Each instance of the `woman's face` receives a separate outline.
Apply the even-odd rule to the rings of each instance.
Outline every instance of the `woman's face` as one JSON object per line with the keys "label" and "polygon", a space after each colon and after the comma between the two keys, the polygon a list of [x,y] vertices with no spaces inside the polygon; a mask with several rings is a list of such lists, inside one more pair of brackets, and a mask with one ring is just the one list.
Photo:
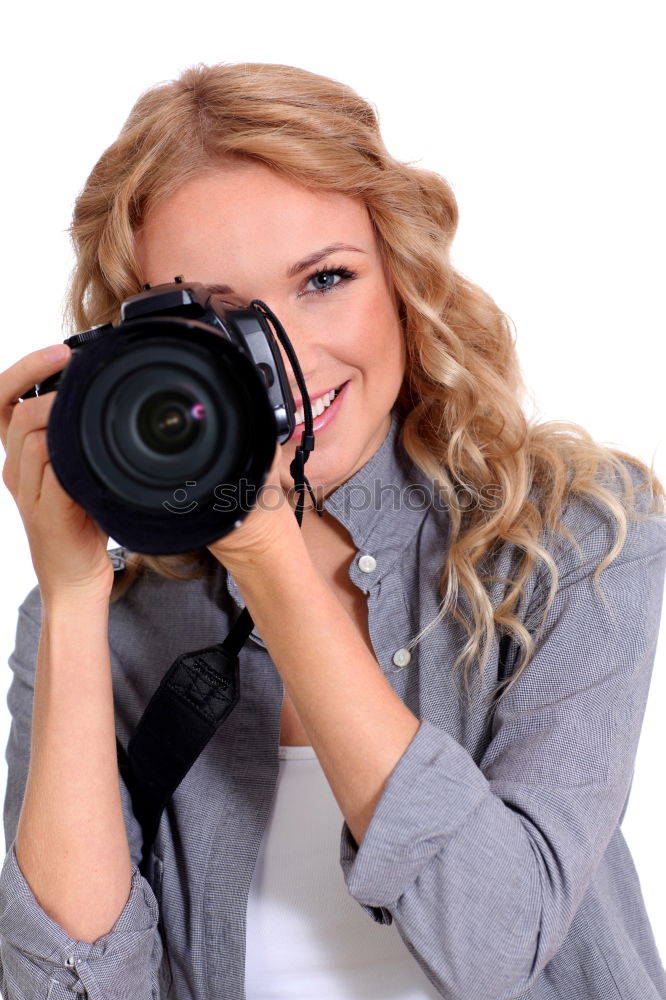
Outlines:
{"label": "woman's face", "polygon": [[[390,427],[390,411],[399,393],[405,366],[403,337],[395,303],[365,205],[341,195],[318,193],[295,184],[259,164],[237,165],[211,170],[188,181],[152,210],[137,237],[137,249],[144,281],[153,285],[173,281],[178,274],[222,292],[226,299],[244,306],[255,298],[265,301],[283,323],[299,360],[313,409],[320,396],[344,385],[338,400],[323,415],[323,427],[315,432],[315,447],[307,460],[306,477],[325,497],[349,478],[377,451]],[[284,490],[294,486],[289,467],[304,426],[300,424],[294,437],[282,446],[280,478]],[[302,394],[283,350],[282,354],[297,408]]]}

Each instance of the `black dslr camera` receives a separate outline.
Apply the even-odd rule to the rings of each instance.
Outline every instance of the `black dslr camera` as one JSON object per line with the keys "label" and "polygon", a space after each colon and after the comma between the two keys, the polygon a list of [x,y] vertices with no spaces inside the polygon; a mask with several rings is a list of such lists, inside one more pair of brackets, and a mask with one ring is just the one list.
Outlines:
{"label": "black dslr camera", "polygon": [[225,536],[249,514],[270,469],[277,445],[288,441],[294,430],[294,402],[280,351],[268,321],[276,318],[258,302],[240,309],[207,292],[201,284],[176,281],[145,289],[122,304],[120,323],[99,326],[67,338],[73,356],[65,369],[24,393],[24,398],[59,390],[48,421],[47,440],[52,467],[62,487],[114,539],[131,550],[147,554],[169,554],[195,550]]}

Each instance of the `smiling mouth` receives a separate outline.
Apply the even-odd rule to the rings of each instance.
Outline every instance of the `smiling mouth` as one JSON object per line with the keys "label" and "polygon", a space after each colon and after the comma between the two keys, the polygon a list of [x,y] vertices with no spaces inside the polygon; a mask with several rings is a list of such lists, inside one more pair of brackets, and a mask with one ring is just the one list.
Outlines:
{"label": "smiling mouth", "polygon": [[[333,421],[338,411],[342,404],[350,379],[335,390],[331,390],[332,396],[331,402],[320,411],[316,416],[313,412],[313,431],[317,432],[322,431],[327,425]],[[295,424],[291,439],[298,437],[302,433],[304,426],[304,418]],[[297,411],[296,419],[304,417],[301,411]]]}
{"label": "smiling mouth", "polygon": [[[346,383],[342,384],[319,397],[315,400],[311,400],[311,406],[313,419],[315,419],[331,406],[339,394]],[[304,408],[302,406],[296,409],[295,413],[296,427],[304,423]]]}

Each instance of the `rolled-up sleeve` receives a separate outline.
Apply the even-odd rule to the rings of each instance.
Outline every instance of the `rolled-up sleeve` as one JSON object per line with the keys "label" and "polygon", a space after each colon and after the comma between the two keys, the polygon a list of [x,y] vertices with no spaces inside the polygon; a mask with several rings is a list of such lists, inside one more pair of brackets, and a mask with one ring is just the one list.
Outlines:
{"label": "rolled-up sleeve", "polygon": [[582,560],[561,564],[561,583],[530,663],[497,707],[488,744],[479,765],[448,733],[425,719],[387,781],[359,848],[345,822],[342,832],[340,861],[348,891],[377,920],[394,921],[407,947],[448,1000],[525,994],[560,947],[626,805],[651,678],[662,608],[666,554],[664,518],[629,523],[627,540],[619,556],[600,574],[601,596],[593,584],[592,571],[609,548],[609,533],[601,528],[585,535]]}
{"label": "rolled-up sleeve", "polygon": [[91,944],[74,940],[44,912],[33,895],[18,865],[13,843],[0,873],[0,962],[2,974],[2,995],[5,1000],[28,1000],[72,997],[78,993],[92,1000],[123,1000],[130,996],[139,1000],[154,1000],[159,996],[157,974],[162,954],[161,942],[157,933],[158,907],[150,886],[133,863],[131,891],[127,903],[111,931]]}
{"label": "rolled-up sleeve", "polygon": [[59,1000],[78,995],[93,1000],[156,1000],[159,996],[159,969],[163,952],[158,926],[158,904],[149,882],[138,872],[138,825],[134,817],[127,814],[130,798],[121,782],[126,823],[133,859],[131,889],[127,902],[112,929],[92,943],[73,940],[39,905],[17,862],[15,851],[15,839],[29,766],[34,675],[40,634],[40,612],[39,595],[36,588],[28,596],[19,610],[15,649],[9,660],[13,675],[7,698],[12,720],[6,752],[8,775],[4,806],[4,822],[7,853],[0,872],[0,991],[4,1000]]}

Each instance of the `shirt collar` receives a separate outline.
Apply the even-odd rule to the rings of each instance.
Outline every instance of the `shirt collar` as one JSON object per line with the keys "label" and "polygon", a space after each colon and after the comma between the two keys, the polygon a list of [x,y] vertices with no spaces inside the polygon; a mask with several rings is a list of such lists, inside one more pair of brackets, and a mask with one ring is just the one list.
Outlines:
{"label": "shirt collar", "polygon": [[398,553],[410,542],[424,519],[433,497],[432,485],[411,460],[400,441],[402,419],[395,407],[391,412],[391,422],[387,435],[377,451],[354,475],[334,491],[324,502],[324,509],[346,528],[359,552],[371,554],[378,562],[377,572],[366,576],[376,581],[392,566]]}

